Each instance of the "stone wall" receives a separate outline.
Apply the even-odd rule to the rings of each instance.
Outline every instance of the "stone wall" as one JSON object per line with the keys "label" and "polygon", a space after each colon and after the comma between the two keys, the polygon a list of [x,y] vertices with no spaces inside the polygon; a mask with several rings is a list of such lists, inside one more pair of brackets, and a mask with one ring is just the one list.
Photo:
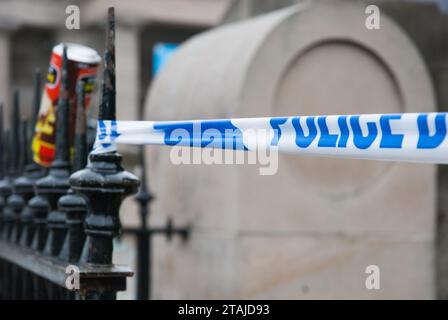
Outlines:
{"label": "stone wall", "polygon": [[[434,255],[436,220],[436,178],[434,166],[350,160],[281,156],[277,176],[259,176],[255,165],[238,166],[174,165],[170,163],[168,148],[148,147],[149,178],[158,199],[153,203],[154,224],[165,222],[165,215],[174,215],[177,224],[192,224],[192,238],[187,242],[176,241],[169,244],[158,238],[155,244],[154,298],[435,298]],[[388,16],[382,15],[382,30],[370,31],[364,27],[364,6],[345,1],[327,1],[302,4],[252,19],[226,25],[191,39],[174,56],[154,84],[146,102],[147,118],[152,120],[326,114],[433,111],[436,107],[431,81],[424,62],[409,37]],[[373,263],[381,268],[381,290],[367,290],[365,268]]]}

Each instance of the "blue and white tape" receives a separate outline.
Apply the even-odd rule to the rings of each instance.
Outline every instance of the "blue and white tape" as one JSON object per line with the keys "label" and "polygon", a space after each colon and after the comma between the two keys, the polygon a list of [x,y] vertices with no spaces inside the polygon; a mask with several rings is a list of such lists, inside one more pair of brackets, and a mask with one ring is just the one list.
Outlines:
{"label": "blue and white tape", "polygon": [[302,116],[267,118],[251,118],[208,120],[172,121],[99,121],[93,153],[102,153],[114,151],[117,144],[144,144],[249,150],[268,149],[286,153],[302,155],[313,155],[365,159],[436,163],[448,163],[447,121],[446,113],[407,113],[399,114],[338,115],[332,116]]}

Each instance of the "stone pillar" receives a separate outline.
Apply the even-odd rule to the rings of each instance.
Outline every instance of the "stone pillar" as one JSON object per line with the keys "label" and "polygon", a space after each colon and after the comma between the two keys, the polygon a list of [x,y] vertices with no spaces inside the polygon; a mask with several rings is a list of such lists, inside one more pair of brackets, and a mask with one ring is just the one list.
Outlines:
{"label": "stone pillar", "polygon": [[[414,164],[290,156],[280,156],[278,174],[271,176],[258,176],[258,165],[192,165],[174,166],[169,159],[170,149],[148,147],[149,176],[156,198],[153,207],[155,224],[165,221],[165,214],[174,215],[177,223],[191,223],[193,227],[189,243],[166,244],[163,239],[156,239],[153,297],[158,298],[283,298],[287,299],[328,298],[388,299],[393,298],[434,298],[434,258],[436,177],[434,165]],[[403,31],[383,13],[381,17],[381,29],[373,31],[365,29],[365,6],[345,1],[326,1],[301,4],[253,19],[226,25],[193,38],[177,51],[154,82],[146,102],[147,120],[168,120],[245,117],[367,113],[428,112],[436,110],[433,90],[426,67],[414,45]],[[379,265],[381,272],[381,290],[366,290],[366,267],[370,265]]]}

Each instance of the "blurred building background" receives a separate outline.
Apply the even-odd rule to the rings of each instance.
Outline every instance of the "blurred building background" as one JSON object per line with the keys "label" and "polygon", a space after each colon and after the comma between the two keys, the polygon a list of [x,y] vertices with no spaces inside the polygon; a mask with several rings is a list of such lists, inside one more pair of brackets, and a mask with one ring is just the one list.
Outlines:
{"label": "blurred building background", "polygon": [[[20,88],[23,114],[31,109],[34,68],[40,68],[45,74],[53,45],[62,42],[75,42],[90,46],[102,54],[104,45],[104,26],[107,5],[116,6],[117,103],[119,120],[139,120],[142,108],[147,119],[160,120],[249,116],[287,116],[295,114],[318,114],[437,111],[446,111],[448,105],[448,53],[448,1],[324,0],[108,0],[0,0],[0,98],[10,107],[12,88]],[[448,170],[430,165],[401,164],[351,160],[280,158],[278,175],[261,178],[253,166],[174,166],[169,162],[167,149],[148,147],[149,186],[156,197],[151,207],[150,224],[162,226],[167,216],[173,217],[175,225],[192,225],[191,238],[186,242],[156,238],[153,244],[152,295],[155,299],[184,298],[448,298],[448,228],[446,195]],[[116,242],[116,261],[135,267],[136,245],[133,236],[125,235]],[[185,41],[153,82],[155,49],[158,44],[181,44]],[[368,30],[364,26],[365,6],[375,4],[381,8],[382,30]],[[138,207],[133,199],[127,199],[120,214],[125,227],[139,226]],[[365,289],[365,267],[372,264],[381,267],[381,290]],[[67,30],[65,8],[72,4],[80,6],[81,30]],[[137,148],[124,146],[125,166],[131,171],[139,172]],[[128,300],[136,296],[134,277],[121,297]],[[92,116],[96,113],[98,90],[92,104]]]}

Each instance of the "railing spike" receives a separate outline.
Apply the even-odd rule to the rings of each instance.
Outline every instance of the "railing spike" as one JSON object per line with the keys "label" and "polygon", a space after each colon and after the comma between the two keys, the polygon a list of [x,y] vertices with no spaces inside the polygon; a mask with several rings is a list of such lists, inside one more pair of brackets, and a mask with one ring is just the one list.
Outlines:
{"label": "railing spike", "polygon": [[41,73],[39,69],[36,69],[34,73],[34,89],[32,107],[32,112],[30,125],[30,129],[28,135],[28,143],[29,147],[28,149],[29,155],[28,155],[30,163],[35,163],[32,161],[33,157],[32,144],[32,140],[34,135],[35,129],[37,123],[40,106],[41,100]]}
{"label": "railing spike", "polygon": [[[21,155],[21,128],[19,104],[19,94],[18,90],[14,90],[13,107],[11,114],[10,143],[10,170],[9,174],[11,178],[15,178],[20,175],[23,158]],[[9,186],[11,191],[10,196],[4,197],[5,201],[5,207],[3,211],[3,219],[4,217],[6,227],[3,233],[3,239],[18,243],[20,232],[20,212],[24,205],[23,197],[18,196],[15,192],[15,187],[11,180]]]}
{"label": "railing spike", "polygon": [[83,82],[79,82],[76,89],[77,91],[77,101],[76,116],[75,135],[74,148],[75,152],[74,156],[73,171],[77,171],[82,169],[86,167],[87,161],[87,134],[86,129],[87,125],[86,121],[85,98],[85,94]]}
{"label": "railing spike", "polygon": [[11,134],[10,129],[5,129],[5,130],[3,134],[3,142],[4,160],[3,164],[4,174],[4,179],[2,180],[10,180],[10,170],[9,172],[11,165],[11,140],[10,138]]}
{"label": "railing spike", "polygon": [[11,144],[11,133],[10,129],[5,132],[4,138],[5,154],[5,167],[6,165],[5,177],[0,182],[0,193],[2,198],[1,205],[3,206],[2,211],[2,224],[1,239],[8,240],[10,235],[12,225],[12,221],[13,217],[10,209],[7,205],[7,200],[12,192],[11,174],[10,170],[11,166],[11,150],[12,152]]}
{"label": "railing spike", "polygon": [[6,160],[4,152],[5,151],[4,144],[4,134],[3,136],[4,130],[4,109],[3,102],[0,102],[0,178],[3,179],[5,175],[6,171],[5,170],[5,160]]}
{"label": "railing spike", "polygon": [[19,173],[22,174],[24,173],[25,166],[29,163],[30,159],[30,157],[29,159],[30,154],[28,151],[28,132],[29,122],[27,119],[20,121],[19,134],[19,143],[20,145],[19,150],[20,154],[19,155]]}
{"label": "railing spike", "polygon": [[62,63],[61,80],[58,103],[56,123],[56,143],[55,158],[52,167],[59,167],[68,168],[70,161],[70,154],[69,131],[69,103],[68,80],[68,69],[67,46],[63,45]]}
{"label": "railing spike", "polygon": [[20,123],[20,106],[19,91],[15,90],[14,92],[13,107],[11,115],[11,142],[10,149],[11,147],[10,166],[10,171],[13,176],[18,176],[20,168],[19,167],[19,153],[20,151],[18,147],[19,145]]}
{"label": "railing spike", "polygon": [[6,175],[6,158],[4,145],[5,143],[3,119],[4,114],[3,103],[4,102],[0,102],[0,179],[0,234],[0,239],[3,226],[3,209],[5,205],[5,198],[3,197],[2,190],[5,183]]}
{"label": "railing spike", "polygon": [[99,120],[116,120],[116,92],[115,69],[115,16],[113,7],[108,7],[108,20],[106,30],[106,46],[104,56],[104,71],[102,87],[102,93],[99,111]]}

